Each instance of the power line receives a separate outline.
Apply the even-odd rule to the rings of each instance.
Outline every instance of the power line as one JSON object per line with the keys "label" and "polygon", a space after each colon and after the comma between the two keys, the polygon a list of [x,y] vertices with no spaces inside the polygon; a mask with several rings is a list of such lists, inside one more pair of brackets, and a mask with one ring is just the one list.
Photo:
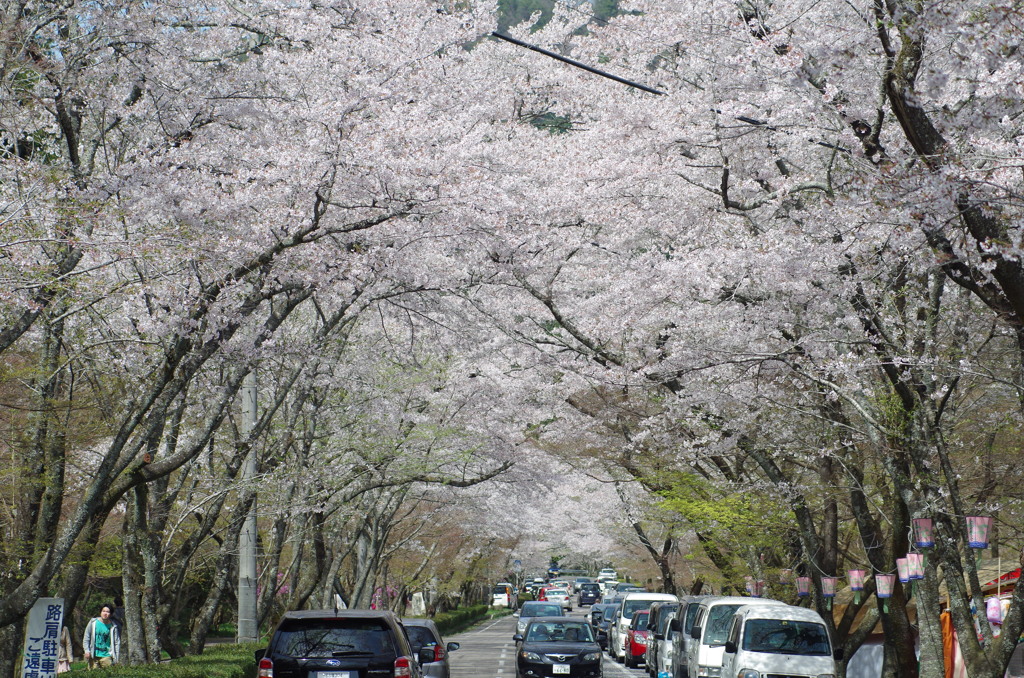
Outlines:
{"label": "power line", "polygon": [[609,73],[556,53],[522,41],[497,31],[493,31],[491,35],[495,37],[542,54],[573,66],[615,81],[653,94],[662,95],[666,93],[639,83]]}

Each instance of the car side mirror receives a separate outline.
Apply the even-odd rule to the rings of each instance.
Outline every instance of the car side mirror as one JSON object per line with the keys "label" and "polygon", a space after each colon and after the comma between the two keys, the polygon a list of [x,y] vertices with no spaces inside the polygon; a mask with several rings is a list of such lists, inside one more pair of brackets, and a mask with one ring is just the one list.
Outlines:
{"label": "car side mirror", "polygon": [[671,631],[676,632],[680,632],[680,624],[678,619],[672,619],[669,623],[669,627]]}
{"label": "car side mirror", "polygon": [[460,647],[460,643],[456,642],[449,642],[446,646],[447,652],[452,652],[458,650]]}
{"label": "car side mirror", "polygon": [[433,647],[424,647],[419,650],[418,655],[418,661],[421,665],[427,663],[435,661],[435,652]]}
{"label": "car side mirror", "polygon": [[842,661],[845,657],[845,652],[844,648],[836,648],[833,653],[834,660]]}
{"label": "car side mirror", "polygon": [[258,662],[265,657],[267,649],[265,648],[254,651],[254,659]]}
{"label": "car side mirror", "polygon": [[665,635],[663,634],[659,634],[655,633],[653,637],[657,640],[665,640]]}
{"label": "car side mirror", "polygon": [[726,653],[733,654],[737,652],[737,647],[735,643],[731,641],[726,641],[724,646],[724,650]]}
{"label": "car side mirror", "polygon": [[522,634],[517,633],[512,637],[513,641],[517,642],[521,642],[524,638]]}
{"label": "car side mirror", "polygon": [[702,628],[699,626],[694,626],[691,630],[690,634],[691,638],[696,639],[700,639],[701,635]]}

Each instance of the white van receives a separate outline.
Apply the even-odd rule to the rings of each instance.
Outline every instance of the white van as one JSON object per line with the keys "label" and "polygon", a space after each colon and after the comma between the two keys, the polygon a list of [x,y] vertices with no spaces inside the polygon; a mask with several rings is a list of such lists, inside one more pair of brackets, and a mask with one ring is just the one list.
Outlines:
{"label": "white van", "polygon": [[652,602],[678,602],[678,598],[673,594],[654,593],[643,591],[626,592],[621,600],[621,605],[619,609],[619,617],[613,621],[609,628],[609,648],[612,655],[619,658],[625,659],[625,642],[628,630],[633,614],[637,611],[648,609]]}
{"label": "white van", "polygon": [[692,641],[687,649],[687,658],[686,662],[689,678],[719,678],[724,675],[721,669],[725,643],[727,639],[733,615],[740,607],[747,606],[751,607],[758,606],[776,608],[788,606],[778,601],[746,597],[713,597],[701,601],[691,631]]}
{"label": "white van", "polygon": [[758,606],[742,606],[734,613],[724,648],[722,664],[722,678],[764,678],[768,675],[805,676],[820,678],[832,678],[835,674],[835,659],[842,657],[842,650],[834,651],[824,622],[816,611],[794,606]]}
{"label": "white van", "polygon": [[496,607],[504,607],[514,609],[517,607],[517,597],[514,592],[514,588],[511,583],[503,582],[496,583],[492,590],[492,599],[491,606]]}

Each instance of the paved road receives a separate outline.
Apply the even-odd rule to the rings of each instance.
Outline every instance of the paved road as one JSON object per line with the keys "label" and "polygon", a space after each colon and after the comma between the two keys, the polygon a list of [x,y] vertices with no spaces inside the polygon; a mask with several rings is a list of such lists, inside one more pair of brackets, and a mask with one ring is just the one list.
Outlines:
{"label": "paved road", "polygon": [[[445,641],[458,641],[461,645],[459,650],[451,654],[451,678],[515,678],[515,645],[512,639],[515,629],[515,618],[506,616],[473,629],[467,632],[446,638]],[[629,670],[605,654],[603,658],[603,678],[647,678],[647,672],[642,668]],[[575,610],[570,615],[582,617],[586,610]]]}

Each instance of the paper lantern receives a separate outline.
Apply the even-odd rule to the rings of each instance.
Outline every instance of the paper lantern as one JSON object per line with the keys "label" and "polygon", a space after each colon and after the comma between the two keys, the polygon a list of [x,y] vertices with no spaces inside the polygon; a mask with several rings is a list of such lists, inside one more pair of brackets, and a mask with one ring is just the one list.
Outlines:
{"label": "paper lantern", "polygon": [[914,545],[918,548],[929,548],[934,546],[934,535],[933,520],[930,518],[916,518],[912,520],[912,529]]}
{"label": "paper lantern", "polygon": [[968,543],[971,548],[983,549],[988,547],[988,537],[991,524],[992,518],[988,516],[970,516],[966,518],[968,531]]}
{"label": "paper lantern", "polygon": [[908,553],[907,556],[909,580],[919,580],[924,579],[924,558],[923,554],[917,553]]}
{"label": "paper lantern", "polygon": [[796,583],[797,595],[801,597],[807,596],[810,594],[811,584],[811,577],[796,577]]}
{"label": "paper lantern", "polygon": [[876,594],[878,598],[890,598],[892,595],[895,582],[896,576],[892,574],[875,574],[876,588]]}
{"label": "paper lantern", "polygon": [[822,595],[829,598],[834,597],[836,593],[836,585],[837,579],[834,577],[822,577],[821,581],[822,585]]}
{"label": "paper lantern", "polygon": [[865,586],[866,571],[861,569],[848,570],[848,574],[851,590],[856,591],[864,591]]}
{"label": "paper lantern", "polygon": [[762,597],[764,592],[765,582],[762,580],[753,580],[749,585],[749,591],[751,596],[756,597]]}
{"label": "paper lantern", "polygon": [[897,558],[896,563],[899,580],[904,583],[910,582],[909,567],[909,563],[907,558]]}
{"label": "paper lantern", "polygon": [[1003,619],[1001,601],[996,597],[991,597],[986,600],[986,615],[989,622],[996,624],[1002,624]]}

